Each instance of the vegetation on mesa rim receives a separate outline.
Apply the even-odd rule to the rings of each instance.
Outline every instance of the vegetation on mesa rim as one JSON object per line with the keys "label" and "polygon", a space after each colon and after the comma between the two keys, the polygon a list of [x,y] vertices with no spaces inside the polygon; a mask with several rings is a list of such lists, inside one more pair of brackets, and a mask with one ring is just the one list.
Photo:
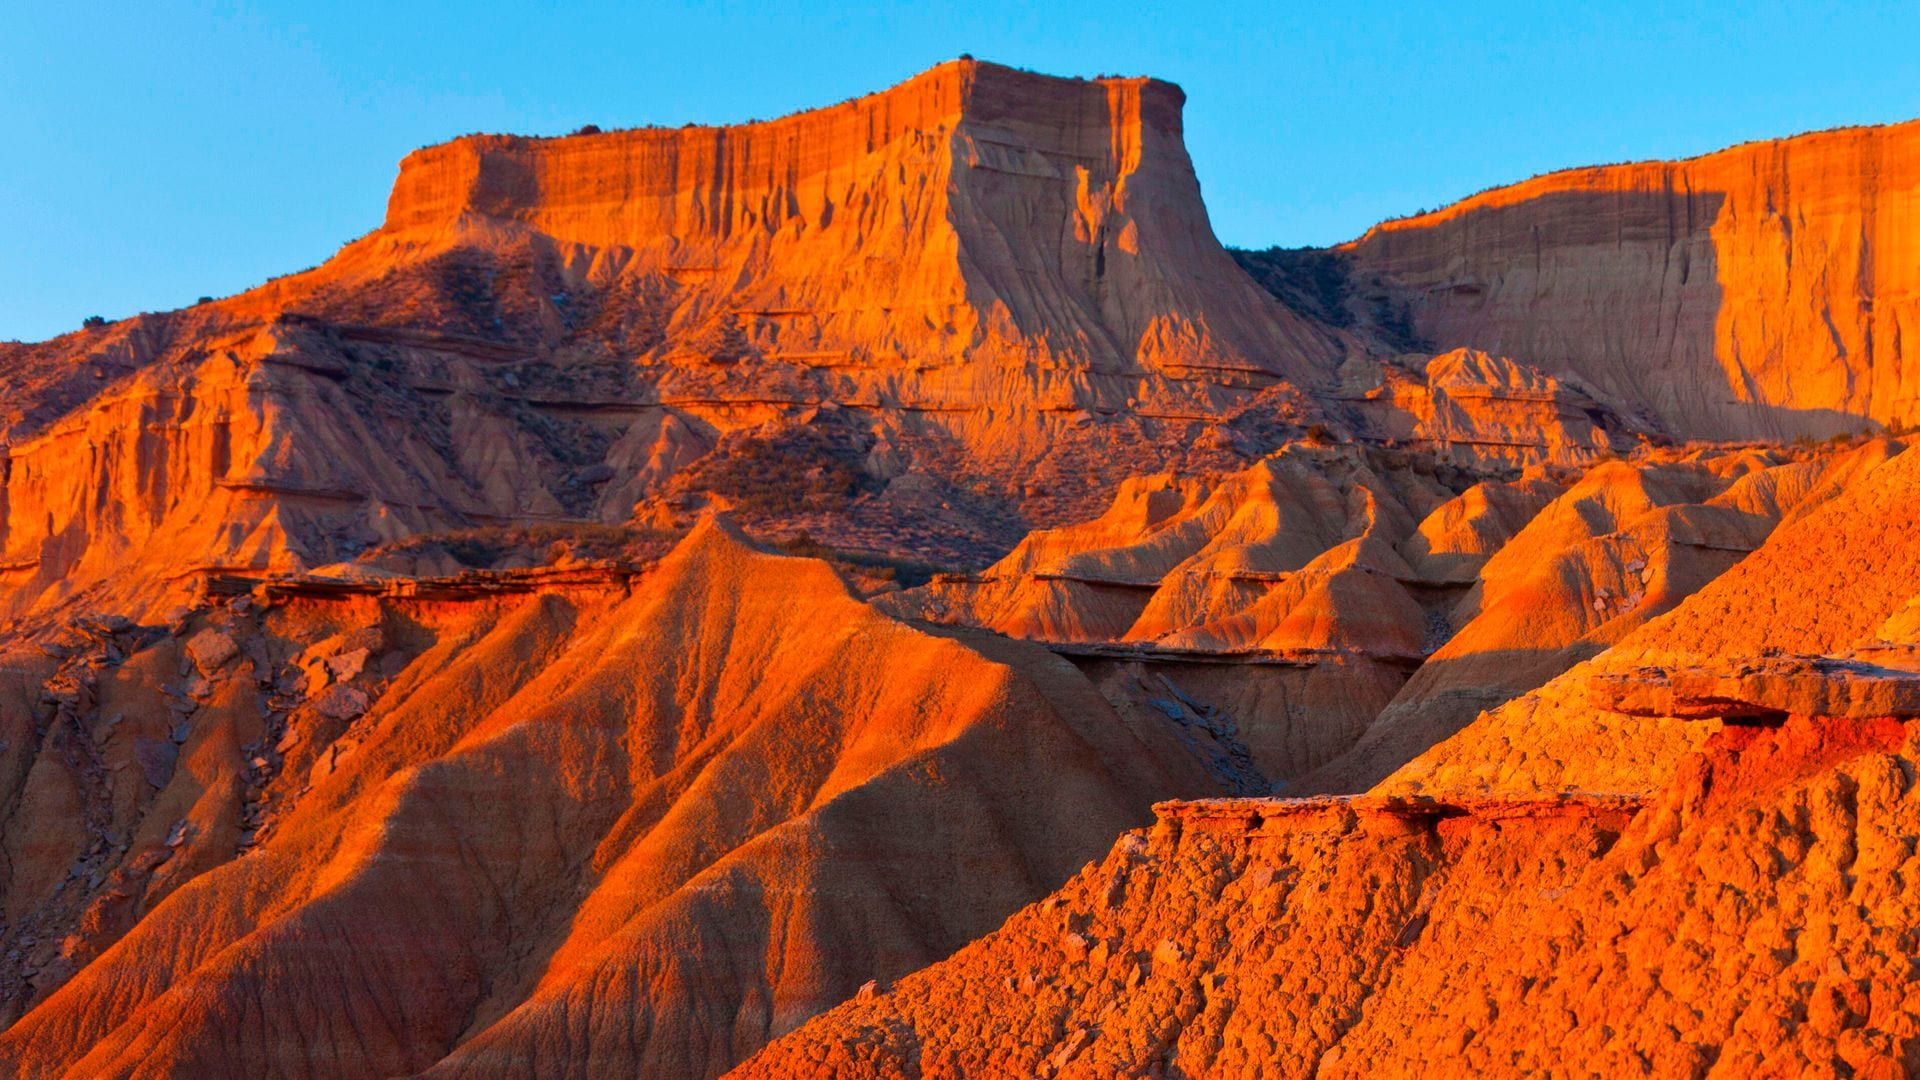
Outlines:
{"label": "vegetation on mesa rim", "polygon": [[[1330,249],[1274,247],[1262,250],[1227,249],[1237,264],[1271,295],[1297,313],[1340,329],[1353,329],[1358,322],[1353,301],[1357,292],[1347,255]],[[1366,300],[1367,324],[1388,347],[1410,352],[1429,348],[1431,344],[1422,340],[1413,326],[1410,307],[1404,302],[1396,303],[1376,278],[1362,296]]]}

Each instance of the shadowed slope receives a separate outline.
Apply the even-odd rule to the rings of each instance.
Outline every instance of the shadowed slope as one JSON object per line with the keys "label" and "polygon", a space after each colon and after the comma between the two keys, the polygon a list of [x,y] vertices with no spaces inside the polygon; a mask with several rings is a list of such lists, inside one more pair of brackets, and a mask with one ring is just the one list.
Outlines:
{"label": "shadowed slope", "polygon": [[1490,709],[1533,690],[1669,611],[1759,548],[1782,520],[1797,520],[1860,483],[1900,445],[1885,439],[1833,450],[1706,447],[1653,452],[1573,470],[1536,468],[1511,481],[1483,481],[1452,493],[1474,476],[1426,455],[1291,445],[1245,470],[1219,478],[1148,477],[1128,482],[1105,515],[1082,524],[1032,533],[1013,553],[979,575],[953,575],[875,601],[886,610],[928,621],[977,626],[1044,643],[1073,656],[1108,689],[1170,712],[1201,703],[1224,715],[1273,789],[1293,793],[1364,791]]}
{"label": "shadowed slope", "polygon": [[1448,615],[1456,630],[1399,692],[1348,755],[1303,781],[1303,791],[1365,791],[1415,756],[1463,728],[1478,714],[1542,685],[1676,606],[1760,547],[1779,522],[1885,458],[1884,442],[1860,449],[1793,462],[1774,452],[1741,452],[1665,464],[1605,463],[1590,470],[1486,560],[1474,585]]}
{"label": "shadowed slope", "polygon": [[[1155,829],[1123,837],[1106,860],[967,949],[879,994],[832,1010],[743,1064],[739,1077],[1183,1076],[1576,1075],[1909,1075],[1920,1066],[1920,999],[1907,992],[1916,963],[1916,772],[1920,767],[1920,537],[1911,508],[1920,463],[1883,441],[1834,459],[1751,470],[1701,506],[1784,518],[1760,549],[1599,656],[1479,720],[1363,797],[1163,803]],[[1563,509],[1599,494],[1576,485]]]}

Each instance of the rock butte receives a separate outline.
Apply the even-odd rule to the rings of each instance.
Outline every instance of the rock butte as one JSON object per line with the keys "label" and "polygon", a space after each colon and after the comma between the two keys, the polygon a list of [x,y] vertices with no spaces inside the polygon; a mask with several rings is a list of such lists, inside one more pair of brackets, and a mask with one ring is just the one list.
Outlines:
{"label": "rock butte", "polygon": [[1333,251],[1226,252],[1214,239],[1182,139],[1179,88],[1148,78],[1057,79],[962,59],[870,96],[764,123],[535,137],[469,136],[407,156],[380,227],[320,266],[226,299],[0,350],[0,974],[0,1072],[14,1076],[1014,1076],[1910,1074],[1920,1069],[1914,781],[1920,742],[1920,462],[1895,430],[1914,422],[1916,125],[1852,129],[1739,147],[1690,161],[1559,172],[1381,227]]}
{"label": "rock butte", "polygon": [[[1294,392],[1329,382],[1342,336],[1286,309],[1243,275],[1213,237],[1181,139],[1181,91],[1150,79],[1063,80],[955,61],[877,95],[767,123],[532,139],[476,135],[414,153],[403,162],[384,224],[322,266],[226,300],[7,351],[7,523],[0,568],[14,609],[57,603],[96,586],[122,594],[185,567],[305,570],[412,534],[511,521],[687,521],[684,504],[716,502],[789,530],[804,505],[815,530],[850,546],[963,560],[1017,540],[1020,516],[1076,509],[1133,471],[1242,461],[1279,445],[1294,414],[1312,408]],[[126,571],[158,548],[166,564]]]}

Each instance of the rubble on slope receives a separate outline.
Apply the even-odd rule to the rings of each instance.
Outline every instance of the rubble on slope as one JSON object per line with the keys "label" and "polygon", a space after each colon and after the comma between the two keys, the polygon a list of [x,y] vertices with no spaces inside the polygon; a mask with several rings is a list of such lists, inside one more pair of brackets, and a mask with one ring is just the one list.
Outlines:
{"label": "rubble on slope", "polygon": [[1684,764],[1671,784],[1649,795],[1462,796],[1239,800],[1161,805],[1156,827],[1124,836],[1107,858],[960,953],[869,998],[847,1003],[767,1048],[732,1074],[740,1077],[1189,1076],[1377,1076],[1448,1070],[1495,1076],[1746,1075],[1756,1070],[1895,1077],[1920,1066],[1920,999],[1907,991],[1920,949],[1912,932],[1919,804],[1913,791],[1920,746],[1902,722],[1795,717],[1776,728],[1730,730]]}

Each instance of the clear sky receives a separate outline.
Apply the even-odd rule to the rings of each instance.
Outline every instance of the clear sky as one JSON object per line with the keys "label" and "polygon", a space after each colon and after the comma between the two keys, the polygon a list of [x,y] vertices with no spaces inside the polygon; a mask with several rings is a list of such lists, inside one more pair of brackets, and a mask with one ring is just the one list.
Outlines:
{"label": "clear sky", "polygon": [[1323,244],[1353,237],[1371,223],[1556,167],[1702,152],[1740,141],[1847,123],[1887,122],[1920,115],[1920,4],[1767,4],[1762,14],[1737,14],[1728,4],[1483,2],[1424,5],[1003,2],[875,4],[856,12],[834,4],[291,2],[225,3],[0,1],[0,339],[51,337],[95,313],[114,318],[232,292],[317,262],[379,223],[398,159],[412,148],[474,130],[556,134],[590,122],[606,127],[764,118],[881,88],[960,53],[1057,74],[1154,74],[1185,86],[1189,143],[1218,235],[1238,246]]}

